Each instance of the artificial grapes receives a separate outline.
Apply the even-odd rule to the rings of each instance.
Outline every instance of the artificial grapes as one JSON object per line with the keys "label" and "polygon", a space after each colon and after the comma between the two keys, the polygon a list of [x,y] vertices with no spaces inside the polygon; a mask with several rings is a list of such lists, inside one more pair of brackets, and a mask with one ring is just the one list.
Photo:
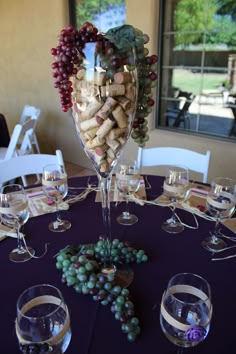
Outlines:
{"label": "artificial grapes", "polygon": [[[95,244],[91,244],[81,245],[77,247],[68,246],[60,251],[56,256],[56,268],[62,271],[62,282],[68,286],[74,288],[77,293],[87,294],[92,295],[93,300],[99,302],[103,305],[111,305],[111,311],[114,315],[115,319],[120,321],[122,331],[127,334],[127,339],[131,342],[135,340],[140,331],[140,326],[138,318],[135,315],[134,307],[129,290],[120,286],[116,281],[115,274],[104,274],[100,272],[100,265],[104,260],[103,247],[104,249],[104,242],[102,238]],[[117,239],[114,239],[111,244],[111,256],[114,264],[141,263],[145,262],[149,259],[143,250],[137,250],[133,248],[128,244],[121,242]]]}

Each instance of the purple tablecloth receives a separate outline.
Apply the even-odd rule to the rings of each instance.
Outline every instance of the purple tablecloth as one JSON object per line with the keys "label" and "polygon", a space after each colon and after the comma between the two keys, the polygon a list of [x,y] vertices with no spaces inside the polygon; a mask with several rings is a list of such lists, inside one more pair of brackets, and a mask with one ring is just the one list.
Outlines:
{"label": "purple tablecloth", "polygon": [[8,147],[10,141],[10,137],[7,124],[4,115],[0,113],[0,147]]}
{"label": "purple tablecloth", "polygon": [[[203,219],[199,219],[199,230],[186,229],[181,235],[170,235],[161,230],[161,223],[170,216],[170,209],[149,205],[141,206],[131,203],[130,208],[139,218],[138,223],[130,227],[118,225],[115,219],[124,209],[123,202],[117,206],[113,203],[111,208],[112,218],[112,236],[123,240],[128,240],[133,247],[143,249],[147,252],[150,260],[146,263],[132,266],[134,270],[134,279],[130,287],[137,315],[141,323],[142,333],[135,343],[128,342],[125,335],[121,330],[120,322],[116,321],[108,306],[104,306],[94,301],[90,295],[77,294],[74,289],[61,283],[61,271],[56,269],[54,255],[61,249],[69,244],[74,245],[96,241],[103,232],[103,225],[101,217],[101,203],[95,203],[95,194],[91,193],[85,200],[72,205],[68,211],[63,212],[65,218],[70,219],[73,228],[64,233],[53,233],[48,230],[48,224],[56,216],[50,214],[30,219],[25,226],[28,244],[35,248],[38,254],[42,253],[46,242],[50,243],[47,255],[41,259],[33,259],[28,262],[20,264],[13,263],[8,260],[8,254],[16,243],[16,239],[8,239],[1,242],[0,248],[0,267],[2,278],[0,296],[1,334],[1,353],[8,354],[19,353],[18,345],[14,327],[14,322],[16,314],[16,302],[18,297],[23,290],[35,284],[46,283],[52,284],[61,289],[71,313],[72,339],[66,354],[117,354],[126,353],[133,354],[156,353],[165,354],[176,353],[174,346],[167,340],[161,330],[159,323],[159,311],[162,294],[170,277],[179,272],[195,272],[208,280],[212,287],[213,315],[211,328],[207,340],[188,352],[193,353],[223,354],[234,352],[235,339],[236,287],[235,282],[236,258],[221,262],[212,262],[210,253],[204,250],[201,245],[201,241],[209,234],[209,230],[213,227],[212,223]],[[152,188],[147,191],[150,200],[161,194],[163,177],[148,176]],[[69,179],[69,186],[87,186],[87,177]],[[181,217],[190,223],[191,215],[186,212],[182,212]]]}

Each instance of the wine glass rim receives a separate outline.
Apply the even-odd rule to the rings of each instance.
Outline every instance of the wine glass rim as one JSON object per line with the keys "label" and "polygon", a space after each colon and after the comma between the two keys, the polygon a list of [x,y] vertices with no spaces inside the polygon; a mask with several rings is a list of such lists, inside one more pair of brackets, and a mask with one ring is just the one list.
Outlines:
{"label": "wine glass rim", "polygon": [[219,177],[214,177],[211,182],[212,183],[218,183],[216,182],[220,180],[224,180],[232,183],[229,183],[233,185],[234,183],[236,186],[236,180],[229,177],[217,176]]}
{"label": "wine glass rim", "polygon": [[18,183],[11,183],[13,184],[8,184],[1,187],[0,190],[0,194],[8,194],[12,192],[6,193],[1,193],[5,190],[3,189],[6,189],[10,187],[20,187],[19,190],[20,191],[24,191],[24,186]]}
{"label": "wine glass rim", "polygon": [[58,163],[51,163],[53,164],[48,164],[43,167],[43,171],[44,170],[49,167],[52,166],[63,167],[64,169],[64,166],[62,164]]}
{"label": "wine glass rim", "polygon": [[[61,292],[58,288],[53,285],[48,284],[46,283],[42,283],[44,284],[39,284],[29,287],[22,292],[19,296],[17,302],[17,314],[20,313],[21,317],[27,318],[30,319],[36,319],[48,317],[57,312],[59,308],[63,307],[67,307],[66,306],[63,296]],[[40,316],[34,317],[36,316],[29,316],[22,312],[22,307],[23,307],[28,303],[36,297],[32,297],[32,299],[28,300],[24,305],[20,307],[20,302],[22,298],[26,293],[32,289],[35,289],[41,287],[47,287],[55,290],[58,295],[57,297],[60,302],[57,304],[55,309],[46,315]],[[41,295],[36,296],[37,297]],[[56,297],[56,295],[53,296]]]}
{"label": "wine glass rim", "polygon": [[[205,303],[206,301],[210,301],[211,303],[211,287],[207,280],[201,276],[195,273],[187,272],[181,272],[183,273],[179,273],[172,276],[168,282],[167,286],[167,290],[173,298],[175,298],[181,303],[187,303],[189,302],[183,301],[175,296],[176,295],[172,293],[168,290],[172,287],[178,285],[186,285],[183,280],[182,284],[177,284],[173,283],[173,280],[178,277],[191,275],[200,280],[205,284],[207,290],[207,294],[205,290],[203,294],[207,297],[203,299],[199,298],[198,299],[198,300],[190,302],[189,303],[189,304]],[[174,284],[171,284],[172,283]]]}
{"label": "wine glass rim", "polygon": [[188,166],[180,164],[175,164],[177,165],[172,164],[170,165],[165,166],[167,167],[167,169],[171,170],[171,169],[175,170],[173,169],[179,168],[180,170],[181,173],[181,168],[183,172],[187,172],[186,171],[188,172],[189,170]]}

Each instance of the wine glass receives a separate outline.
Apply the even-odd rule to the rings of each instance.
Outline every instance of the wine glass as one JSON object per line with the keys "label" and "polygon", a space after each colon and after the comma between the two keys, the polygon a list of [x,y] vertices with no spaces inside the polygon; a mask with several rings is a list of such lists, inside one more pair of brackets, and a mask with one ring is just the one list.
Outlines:
{"label": "wine glass", "polygon": [[67,220],[62,220],[59,209],[59,203],[67,196],[68,190],[67,175],[63,166],[59,164],[52,164],[46,166],[43,168],[42,183],[43,190],[45,194],[48,198],[50,200],[56,204],[56,210],[57,216],[56,220],[51,222],[49,225],[49,230],[55,232],[63,232],[71,228],[71,223]]}
{"label": "wine glass", "polygon": [[235,209],[236,199],[236,182],[229,178],[221,177],[217,177],[212,180],[211,184],[211,188],[206,200],[206,205],[208,213],[216,218],[214,230],[210,235],[210,236],[203,240],[202,244],[205,249],[212,252],[219,252],[227,246],[225,241],[220,237],[220,230],[219,228],[221,219],[229,218],[233,213]]}
{"label": "wine glass", "polygon": [[26,223],[29,217],[28,201],[23,186],[18,184],[9,184],[1,188],[0,201],[0,214],[2,222],[7,226],[15,229],[17,236],[17,247],[11,251],[9,255],[9,259],[14,262],[24,262],[30,259],[34,256],[35,252],[32,248],[25,245],[23,241],[22,235],[20,231],[22,225]]}
{"label": "wine glass", "polygon": [[[89,42],[83,43],[82,52],[77,54],[81,63],[78,67],[77,74],[71,77],[72,89],[72,113],[79,140],[86,154],[93,164],[96,171],[101,191],[102,207],[102,215],[104,227],[103,243],[104,247],[104,261],[101,267],[101,272],[105,274],[113,273],[118,277],[119,271],[113,261],[111,253],[111,249],[110,194],[111,179],[112,173],[131,133],[133,121],[135,116],[138,90],[135,46],[127,41],[127,45],[123,48],[116,47],[116,42],[111,41],[113,34],[106,38],[100,34]],[[85,24],[84,31],[87,28]]]}
{"label": "wine glass", "polygon": [[139,170],[137,166],[137,162],[134,160],[121,160],[118,165],[116,169],[116,185],[118,190],[120,194],[124,196],[126,203],[126,210],[120,215],[116,219],[119,224],[126,225],[131,225],[135,224],[139,220],[137,216],[129,212],[129,196],[133,193],[137,192],[139,188],[140,184],[140,177]]}
{"label": "wine glass", "polygon": [[[211,289],[207,281],[199,275],[191,273],[181,273],[173,276],[169,281],[167,287],[162,296],[160,312],[160,323],[162,330],[169,341],[181,348],[188,348],[193,347],[205,340],[210,329],[210,326],[212,314]],[[182,349],[177,353],[183,353]]]}
{"label": "wine glass", "polygon": [[45,284],[39,284],[31,287],[24,291],[19,297],[17,301],[17,315],[15,327],[20,349],[24,354],[33,353],[64,353],[68,348],[71,338],[70,318],[67,306],[59,289],[51,285]]}
{"label": "wine glass", "polygon": [[187,192],[189,187],[189,175],[188,168],[181,166],[168,166],[167,169],[166,175],[163,186],[164,191],[164,195],[171,201],[172,205],[172,214],[171,218],[165,221],[162,225],[162,229],[167,232],[176,234],[180,233],[184,230],[184,226],[177,219],[175,211],[177,203],[185,198]]}

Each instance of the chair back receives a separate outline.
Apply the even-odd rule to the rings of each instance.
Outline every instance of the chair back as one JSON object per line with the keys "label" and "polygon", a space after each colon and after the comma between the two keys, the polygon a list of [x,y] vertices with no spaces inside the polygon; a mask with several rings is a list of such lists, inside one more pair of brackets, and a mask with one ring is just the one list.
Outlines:
{"label": "chair back", "polygon": [[21,177],[25,186],[27,185],[22,177],[23,176],[31,175],[42,174],[43,167],[49,164],[59,164],[64,166],[64,162],[61,150],[56,150],[56,155],[44,154],[31,154],[13,157],[9,159],[0,161],[0,184],[13,180],[16,178]]}
{"label": "chair back", "polygon": [[24,124],[29,121],[31,121],[33,122],[32,126],[32,130],[30,133],[31,147],[35,149],[37,153],[40,153],[40,150],[37,138],[35,131],[37,123],[41,113],[41,111],[40,109],[33,106],[27,105],[25,105],[23,109],[22,114],[20,118],[20,124]]}
{"label": "chair back", "polygon": [[206,183],[207,181],[209,165],[210,157],[210,152],[208,149],[205,154],[199,153],[194,151],[181,148],[171,147],[143,148],[139,147],[138,152],[138,163],[140,168],[145,167],[156,166],[179,165],[183,165],[187,167],[191,170],[200,173],[202,176],[202,182]]}
{"label": "chair back", "polygon": [[41,110],[33,106],[27,105],[25,105],[22,112],[19,123],[24,124],[25,122],[26,121],[30,119],[35,119],[36,123],[40,115],[41,111]]}

